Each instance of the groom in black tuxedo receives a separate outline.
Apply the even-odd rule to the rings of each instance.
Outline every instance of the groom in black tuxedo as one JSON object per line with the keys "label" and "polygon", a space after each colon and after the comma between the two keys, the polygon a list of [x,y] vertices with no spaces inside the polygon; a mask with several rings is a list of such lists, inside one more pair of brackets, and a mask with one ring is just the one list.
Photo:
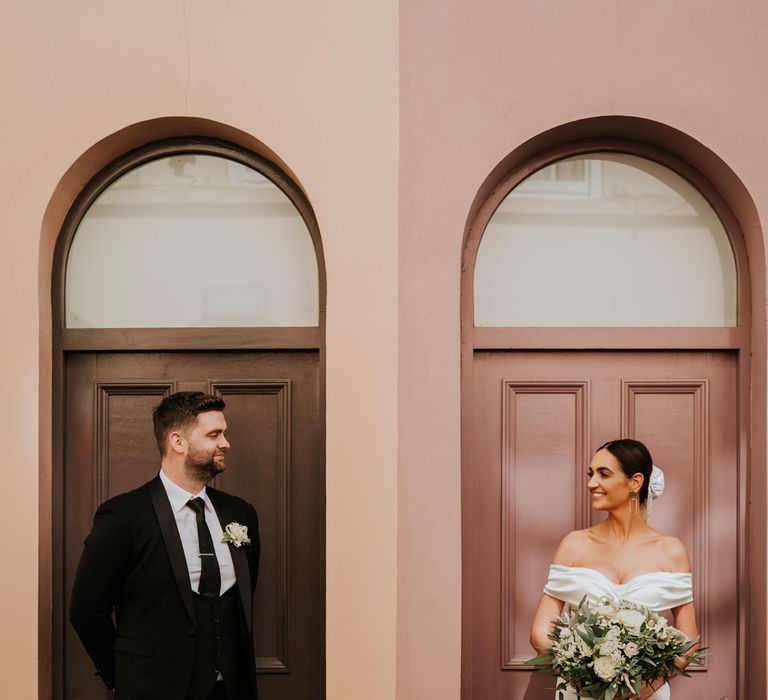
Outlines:
{"label": "groom in black tuxedo", "polygon": [[220,398],[198,392],[179,392],[166,398],[153,412],[155,434],[161,454],[160,475],[138,489],[109,499],[98,509],[77,570],[71,600],[70,619],[104,683],[122,700],[257,700],[252,628],[252,598],[256,583],[259,558],[258,519],[253,506],[241,499],[205,485],[225,468],[226,437],[225,404]]}

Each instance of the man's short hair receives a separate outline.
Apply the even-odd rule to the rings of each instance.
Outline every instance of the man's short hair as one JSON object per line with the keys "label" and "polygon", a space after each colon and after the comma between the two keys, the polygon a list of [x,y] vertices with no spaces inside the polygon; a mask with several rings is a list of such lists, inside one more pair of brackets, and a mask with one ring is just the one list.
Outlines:
{"label": "man's short hair", "polygon": [[183,431],[195,423],[198,414],[210,411],[223,411],[226,403],[219,397],[199,392],[178,392],[166,397],[153,411],[153,423],[155,436],[161,456],[165,455],[167,437],[174,430]]}

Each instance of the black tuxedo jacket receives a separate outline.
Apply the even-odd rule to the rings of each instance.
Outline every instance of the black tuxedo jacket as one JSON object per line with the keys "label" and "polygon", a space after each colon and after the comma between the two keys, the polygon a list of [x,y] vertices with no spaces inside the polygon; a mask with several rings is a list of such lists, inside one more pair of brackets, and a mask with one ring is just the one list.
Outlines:
{"label": "black tuxedo jacket", "polygon": [[[88,536],[75,578],[71,599],[70,619],[105,684],[114,689],[121,700],[184,700],[188,694],[193,667],[196,629],[191,586],[182,544],[168,497],[159,476],[138,489],[109,499],[96,512],[92,531]],[[259,551],[258,519],[255,509],[244,500],[209,487],[207,491],[223,527],[234,521],[247,526],[251,544],[231,548],[242,613],[245,642],[248,646],[250,687],[243,700],[256,698],[255,666],[252,644],[252,599],[258,573]]]}

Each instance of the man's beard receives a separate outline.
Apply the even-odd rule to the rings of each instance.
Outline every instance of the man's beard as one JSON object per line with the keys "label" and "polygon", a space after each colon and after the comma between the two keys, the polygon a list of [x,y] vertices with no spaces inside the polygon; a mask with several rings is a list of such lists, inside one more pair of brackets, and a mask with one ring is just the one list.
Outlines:
{"label": "man's beard", "polygon": [[221,463],[217,463],[214,454],[199,450],[190,449],[185,459],[185,469],[188,475],[197,481],[207,483],[210,481],[225,468],[223,461],[223,455]]}

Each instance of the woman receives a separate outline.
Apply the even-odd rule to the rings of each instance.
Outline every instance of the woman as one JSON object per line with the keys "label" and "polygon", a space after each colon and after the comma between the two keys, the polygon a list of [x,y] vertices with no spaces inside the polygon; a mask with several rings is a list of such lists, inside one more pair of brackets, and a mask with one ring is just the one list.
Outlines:
{"label": "woman", "polygon": [[[565,536],[556,550],[542,598],[535,615],[531,631],[531,644],[540,652],[552,645],[547,636],[551,629],[553,619],[560,615],[565,604],[575,608],[585,594],[592,599],[607,597],[630,600],[659,612],[672,610],[674,625],[691,639],[698,635],[693,602],[691,566],[686,549],[677,538],[663,535],[649,526],[646,520],[653,499],[662,494],[664,481],[662,471],[654,466],[648,449],[637,440],[623,439],[609,442],[597,450],[590,464],[588,488],[592,495],[592,508],[609,514],[605,520],[587,529],[574,531]],[[640,695],[631,697],[643,700],[669,700],[669,685],[657,679],[643,685]],[[566,696],[569,700],[577,696],[572,689]],[[679,659],[679,666],[684,667],[686,659]]]}

